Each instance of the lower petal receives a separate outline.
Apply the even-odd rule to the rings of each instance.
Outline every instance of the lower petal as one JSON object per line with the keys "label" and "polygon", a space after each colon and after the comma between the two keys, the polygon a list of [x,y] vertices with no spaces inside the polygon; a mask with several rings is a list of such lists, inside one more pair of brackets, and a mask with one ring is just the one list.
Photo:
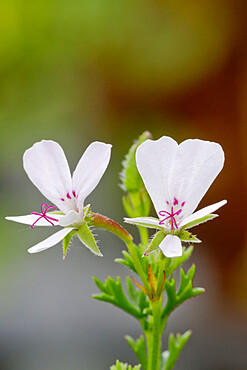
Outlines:
{"label": "lower petal", "polygon": [[[47,216],[51,217],[54,220],[51,220],[52,224],[43,217],[38,220],[38,218],[41,216],[30,214],[31,215],[17,216],[4,217],[8,220],[23,224],[32,225],[35,223],[35,226],[58,226],[59,224],[59,219],[64,215],[59,214],[49,213],[47,213]],[[34,222],[37,221],[36,223]]]}
{"label": "lower petal", "polygon": [[79,225],[83,224],[84,220],[79,214],[79,213],[73,210],[72,210],[67,213],[67,214],[60,218],[59,223],[60,226],[64,227],[69,226],[74,224],[78,224]]}
{"label": "lower petal", "polygon": [[37,253],[45,250],[52,247],[57,244],[68,234],[75,228],[64,228],[41,242],[30,248],[28,250],[29,253]]}
{"label": "lower petal", "polygon": [[159,246],[164,255],[169,258],[182,256],[182,245],[180,240],[179,237],[172,235],[170,235],[170,234],[166,236]]}
{"label": "lower petal", "polygon": [[139,226],[144,226],[150,228],[160,229],[163,230],[164,228],[164,227],[160,225],[160,220],[152,217],[139,217],[135,218],[124,218],[124,221],[127,223]]}

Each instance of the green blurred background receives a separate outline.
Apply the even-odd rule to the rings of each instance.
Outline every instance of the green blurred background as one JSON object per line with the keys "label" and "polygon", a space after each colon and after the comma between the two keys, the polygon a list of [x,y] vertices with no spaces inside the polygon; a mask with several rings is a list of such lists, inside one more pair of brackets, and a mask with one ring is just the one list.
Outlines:
{"label": "green blurred background", "polygon": [[[26,248],[47,237],[47,230],[31,230],[27,226],[4,221],[4,215],[23,215],[38,209],[44,199],[27,177],[22,168],[22,153],[35,142],[44,139],[52,139],[62,144],[72,169],[90,142],[98,140],[113,144],[112,158],[109,167],[100,184],[87,201],[93,202],[93,209],[109,216],[122,223],[123,213],[118,175],[123,157],[134,139],[145,130],[151,131],[155,139],[168,134],[180,142],[187,138],[198,138],[220,142],[226,153],[226,166],[200,205],[204,206],[226,198],[229,204],[219,210],[220,218],[199,228],[197,232],[203,244],[196,247],[191,262],[197,262],[196,285],[206,287],[206,293],[186,304],[173,315],[167,331],[184,331],[191,327],[193,335],[176,366],[176,370],[241,370],[247,368],[246,344],[247,312],[246,183],[246,159],[247,77],[246,30],[247,5],[245,0],[189,0],[185,1],[145,0],[59,0],[8,0],[1,3],[0,26],[0,152],[1,179],[0,316],[0,370],[21,370],[107,370],[116,358],[133,363],[137,362],[123,337],[125,333],[137,337],[140,332],[139,326],[124,313],[101,302],[94,301],[89,297],[97,290],[90,276],[95,275],[103,279],[110,274],[124,276],[128,272],[112,261],[119,256],[124,245],[112,235],[98,231],[98,237],[104,258],[97,258],[75,241],[68,259],[63,263],[61,247],[57,246],[41,254],[29,255]],[[164,348],[168,344],[164,335]],[[130,231],[135,232],[134,227],[129,226]]]}

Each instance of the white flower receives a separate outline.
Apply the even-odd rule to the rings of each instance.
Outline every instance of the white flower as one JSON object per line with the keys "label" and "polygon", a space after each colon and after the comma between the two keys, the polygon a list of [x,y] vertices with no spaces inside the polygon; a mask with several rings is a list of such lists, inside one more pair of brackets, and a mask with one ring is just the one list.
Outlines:
{"label": "white flower", "polygon": [[129,223],[163,230],[166,235],[160,245],[160,247],[165,256],[170,257],[182,256],[182,246],[180,238],[178,236],[180,231],[196,225],[207,220],[205,216],[209,215],[220,207],[226,204],[226,200],[213,204],[193,213],[212,183],[223,167],[224,161],[224,153],[220,145],[216,143],[196,139],[192,140],[187,140],[178,145],[176,141],[169,137],[163,137],[156,141],[148,140],[139,146],[136,153],[136,159],[137,167],[141,175],[146,188],[152,200],[159,219],[149,217],[125,218],[125,222]]}
{"label": "white flower", "polygon": [[[24,168],[28,176],[33,183],[47,199],[58,207],[58,212],[48,212],[49,210],[54,211],[56,207],[48,206],[45,202],[41,206],[41,212],[34,212],[30,215],[11,217],[6,217],[6,219],[25,224],[31,225],[32,229],[34,226],[63,226],[64,228],[28,250],[31,253],[39,252],[49,248],[57,244],[69,234],[72,230],[76,230],[85,224],[84,219],[84,202],[86,198],[96,187],[104,173],[109,163],[111,152],[111,145],[99,142],[95,142],[91,143],[82,156],[76,167],[72,177],[70,171],[64,152],[60,145],[54,141],[46,140],[36,143],[24,153],[23,160]],[[95,253],[100,254],[96,247]]]}

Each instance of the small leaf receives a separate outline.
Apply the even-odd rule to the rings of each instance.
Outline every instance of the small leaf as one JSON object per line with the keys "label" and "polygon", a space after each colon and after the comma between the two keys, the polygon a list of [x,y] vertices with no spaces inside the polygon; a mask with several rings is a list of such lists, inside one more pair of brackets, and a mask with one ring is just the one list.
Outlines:
{"label": "small leaf", "polygon": [[159,246],[163,239],[165,238],[166,234],[162,231],[158,231],[154,236],[150,244],[144,253],[143,256],[149,255],[151,253],[157,250],[159,250]]}
{"label": "small leaf", "polygon": [[151,138],[151,134],[149,132],[145,131],[134,143],[129,150],[125,157],[125,158],[122,163],[123,168],[120,174],[121,183],[120,186],[124,191],[131,193],[139,192],[139,190],[144,189],[144,185],[141,177],[138,171],[135,158],[136,150],[140,144],[141,144],[148,139]]}
{"label": "small leaf", "polygon": [[162,362],[161,370],[169,370],[173,369],[174,366],[178,358],[178,357],[182,350],[185,345],[189,339],[192,333],[189,329],[182,335],[178,333],[175,338],[173,334],[170,334],[169,339],[169,346],[168,351],[163,352],[162,357],[163,361]]}
{"label": "small leaf", "polygon": [[93,253],[99,256],[102,256],[102,254],[99,249],[93,236],[92,233],[87,225],[87,224],[85,221],[84,224],[77,230],[77,234],[82,243]]}
{"label": "small leaf", "polygon": [[217,217],[219,216],[216,214],[210,214],[201,218],[188,223],[189,224],[184,225],[181,230],[189,229],[198,225],[202,223],[204,223],[210,220],[212,220]]}
{"label": "small leaf", "polygon": [[73,230],[68,234],[67,234],[63,240],[63,258],[64,260],[67,256],[69,251],[70,245],[70,243],[73,237],[77,232],[77,230],[75,229]]}
{"label": "small leaf", "polygon": [[110,368],[110,370],[141,370],[141,365],[137,365],[133,367],[132,366],[127,364],[128,363],[123,363],[118,360],[117,360],[115,365],[112,365]]}
{"label": "small leaf", "polygon": [[165,267],[166,277],[168,278],[173,272],[174,271],[186,261],[188,260],[191,255],[193,251],[193,246],[189,246],[188,248],[183,247],[183,253],[181,257],[169,258],[167,262],[167,266]]}
{"label": "small leaf", "polygon": [[147,364],[146,345],[145,340],[143,336],[141,336],[136,340],[129,336],[125,336],[125,338],[128,343],[132,349],[135,353],[139,361],[141,366],[142,366],[142,370],[146,370],[147,368]]}

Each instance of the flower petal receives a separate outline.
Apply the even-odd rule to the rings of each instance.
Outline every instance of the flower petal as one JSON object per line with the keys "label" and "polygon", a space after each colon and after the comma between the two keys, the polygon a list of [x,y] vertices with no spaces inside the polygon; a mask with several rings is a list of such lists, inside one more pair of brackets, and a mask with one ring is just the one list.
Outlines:
{"label": "flower petal", "polygon": [[80,215],[79,213],[73,210],[72,210],[67,213],[67,214],[60,218],[59,223],[59,225],[64,227],[69,226],[75,224],[82,225],[84,221],[84,220]]}
{"label": "flower petal", "polygon": [[160,220],[156,218],[148,217],[138,217],[136,218],[124,218],[124,221],[127,223],[140,226],[145,226],[151,228],[159,229],[163,230],[163,226],[162,226],[159,224]]}
{"label": "flower petal", "polygon": [[224,161],[224,153],[220,145],[216,143],[196,139],[194,140],[187,140],[181,143],[179,146],[170,171],[169,178],[169,191],[172,197],[175,197],[179,203],[185,202],[182,214],[183,218],[192,214],[197,207],[200,201],[207,191],[212,183],[223,167]]}
{"label": "flower petal", "polygon": [[83,204],[85,199],[95,188],[99,182],[105,171],[108,165],[110,160],[111,150],[112,145],[99,142],[92,142],[88,147],[82,156],[73,174],[72,182],[73,184],[73,189],[75,192],[77,197],[77,203],[80,213],[84,212],[83,211]]}
{"label": "flower petal", "polygon": [[180,240],[179,237],[172,235],[170,235],[170,234],[166,236],[159,246],[164,255],[169,258],[182,256],[182,245]]}
{"label": "flower petal", "polygon": [[29,253],[35,253],[40,252],[49,248],[57,244],[68,234],[75,228],[64,228],[41,242],[30,248],[28,250]]}
{"label": "flower petal", "polygon": [[203,208],[189,216],[184,219],[183,220],[179,225],[179,228],[184,226],[198,219],[200,219],[214,212],[221,207],[227,203],[226,199],[221,201]]}
{"label": "flower petal", "polygon": [[40,142],[36,143],[24,153],[23,160],[24,168],[28,176],[35,186],[39,189],[42,194],[59,208],[62,212],[66,213],[70,208],[66,207],[66,202],[62,201],[71,190],[71,176],[69,167],[63,150],[59,144],[53,141],[47,140],[43,140]]}
{"label": "flower petal", "polygon": [[[36,223],[34,222],[40,217],[37,215],[29,214],[31,215],[16,216],[12,216],[4,217],[8,220],[24,224],[31,225],[35,224],[35,226],[53,226],[52,224],[43,218],[40,218]],[[54,225],[55,226],[59,225],[59,223],[59,219],[64,216],[60,214],[48,213],[47,212],[47,216],[51,217],[57,220],[58,220],[58,221],[51,220],[51,221]]]}
{"label": "flower petal", "polygon": [[155,141],[151,140],[147,140],[137,148],[136,159],[137,167],[141,175],[146,188],[151,198],[157,213],[162,210],[166,210],[167,206],[166,202],[169,201],[170,197],[168,186],[168,177],[178,146],[178,145],[174,139],[165,136]]}

